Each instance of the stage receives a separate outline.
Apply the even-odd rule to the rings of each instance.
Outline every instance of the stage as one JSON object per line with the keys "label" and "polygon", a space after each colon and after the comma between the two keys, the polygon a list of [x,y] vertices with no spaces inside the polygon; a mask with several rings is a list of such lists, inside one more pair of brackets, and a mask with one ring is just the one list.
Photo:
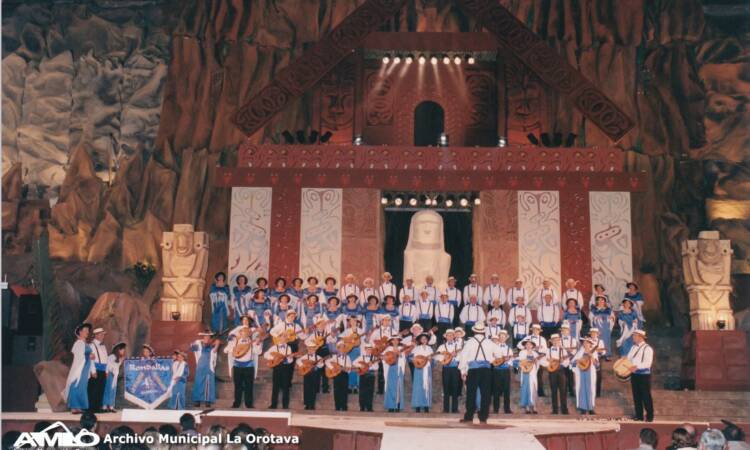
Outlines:
{"label": "stage", "polygon": [[[644,427],[651,427],[659,433],[660,443],[667,443],[672,430],[683,423],[675,421],[660,421],[647,424],[628,420],[596,419],[582,420],[573,415],[566,419],[536,418],[490,418],[486,425],[460,423],[458,415],[445,415],[433,413],[427,415],[347,412],[335,414],[320,414],[280,411],[216,410],[197,418],[198,430],[204,432],[212,425],[219,424],[230,430],[240,423],[246,423],[254,429],[263,428],[275,436],[298,436],[300,445],[280,444],[275,448],[385,450],[402,449],[406,443],[414,450],[464,449],[467,444],[466,437],[470,437],[472,447],[477,449],[496,448],[498,442],[503,442],[504,447],[516,450],[624,450],[637,447],[639,430]],[[183,411],[126,409],[115,413],[98,415],[99,423],[97,431],[102,435],[124,423],[140,434],[147,428],[169,423],[177,425],[180,415],[185,412],[199,414],[199,410]],[[4,413],[3,418],[3,432],[10,430],[30,431],[38,421],[62,422],[69,426],[77,425],[81,416],[68,413]],[[699,432],[708,427],[720,427],[721,423],[691,422]],[[746,428],[748,424],[738,424]]]}

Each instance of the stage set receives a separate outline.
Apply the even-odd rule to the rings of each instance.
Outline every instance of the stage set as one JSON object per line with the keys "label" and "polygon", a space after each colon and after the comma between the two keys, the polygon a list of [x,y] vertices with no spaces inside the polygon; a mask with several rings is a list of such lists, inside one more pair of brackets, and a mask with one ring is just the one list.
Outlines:
{"label": "stage set", "polygon": [[[195,413],[201,431],[218,424],[230,430],[242,422],[280,436],[299,436],[299,444],[278,443],[274,448],[388,450],[408,447],[413,449],[496,448],[567,450],[628,450],[639,446],[638,434],[646,425],[657,432],[661,449],[672,440],[672,430],[690,422],[699,434],[707,428],[723,428],[725,418],[750,431],[750,358],[747,335],[734,313],[733,248],[727,237],[711,229],[662,237],[681,249],[675,282],[690,298],[682,314],[690,323],[682,330],[664,317],[671,290],[657,287],[643,253],[653,235],[637,207],[649,204],[656,174],[639,163],[632,151],[641,118],[609,97],[612,83],[590,81],[555,47],[497,0],[456,0],[453,8],[474,25],[471,31],[400,31],[396,25],[412,6],[407,0],[366,0],[262,83],[232,101],[231,132],[242,136],[236,150],[206,160],[190,147],[175,162],[161,156],[164,167],[202,165],[202,177],[175,180],[176,203],[171,220],[145,225],[142,246],[158,256],[144,259],[154,271],[141,292],[158,300],[123,307],[115,293],[91,306],[84,318],[95,327],[114,325],[117,317],[128,317],[128,331],[117,333],[129,346],[127,356],[141,356],[140,344],[147,343],[165,370],[155,382],[169,386],[150,398],[139,397],[135,364],[119,370],[125,386],[115,387],[117,412],[99,415],[99,435],[126,424],[139,434],[149,427],[178,422],[183,412]],[[462,291],[473,273],[484,287],[496,276],[504,290],[522,285],[532,321],[538,324],[546,287],[567,306],[566,290],[579,290],[583,314],[588,314],[595,285],[605,286],[608,306],[619,311],[631,282],[644,284],[643,293],[660,292],[661,301],[640,297],[638,319],[654,355],[653,369],[646,368],[655,405],[655,422],[633,421],[632,385],[616,378],[611,360],[601,360],[602,393],[596,400],[596,415],[576,414],[576,397],[563,393],[571,407],[570,416],[551,415],[549,396],[539,398],[538,416],[523,415],[516,373],[511,374],[513,414],[490,414],[489,421],[459,422],[461,414],[441,413],[441,365],[430,365],[430,412],[414,413],[405,401],[397,414],[376,394],[374,412],[366,412],[353,390],[345,412],[331,394],[319,394],[315,411],[302,404],[304,384],[296,372],[291,382],[291,404],[276,411],[266,409],[280,373],[254,357],[254,409],[240,409],[230,373],[236,353],[223,351],[237,323],[216,325],[214,273],[226,272],[228,302],[242,275],[252,290],[261,277],[273,288],[276,277],[324,280],[334,276],[341,294],[350,274],[363,293],[369,277],[377,290],[386,271],[399,289],[408,277],[421,289],[428,274],[442,291],[451,274]],[[69,413],[61,393],[65,383],[65,354],[34,368],[42,391],[35,411],[4,411],[3,430],[31,431],[38,421],[76,425],[80,416]],[[216,380],[215,397],[203,412],[189,401],[167,408],[174,350],[185,350],[187,393],[201,372],[199,334],[211,327],[222,347],[209,358]],[[50,250],[33,250],[66,261],[107,262],[97,233],[76,251],[58,250],[66,232],[50,232]],[[308,123],[304,130],[277,129],[270,139],[268,133],[282,114],[297,107]],[[46,308],[44,288],[18,284],[11,290],[14,308],[33,296]],[[157,145],[185,122],[165,105]],[[260,335],[259,353],[285,345],[270,325]],[[96,233],[113,224],[118,208],[106,207]],[[170,83],[164,95],[170,101],[183,102],[180,82]],[[116,177],[106,198],[130,198]],[[136,203],[157,211],[152,193],[139,195]],[[137,229],[123,227],[117,236],[138,243]],[[218,71],[200,84],[206,93],[217,87]],[[3,378],[27,373],[3,362]],[[71,167],[93,167],[90,160],[78,155]],[[209,228],[217,223],[226,223],[224,240]],[[565,124],[555,118],[561,109],[574,119]],[[64,200],[52,212],[52,223],[61,217]],[[176,62],[186,42],[173,42]],[[406,377],[408,396],[414,388],[414,373]],[[257,334],[247,334],[245,345],[256,345]],[[53,330],[45,312],[43,336]],[[180,79],[174,62],[167,78]],[[162,186],[144,175],[144,186]],[[133,259],[122,244],[121,260]],[[301,339],[313,331],[304,325],[299,333]],[[219,206],[213,219],[210,212],[214,199]],[[517,299],[507,298],[506,315]],[[288,313],[279,320],[286,331]],[[459,402],[464,412],[465,390]]]}

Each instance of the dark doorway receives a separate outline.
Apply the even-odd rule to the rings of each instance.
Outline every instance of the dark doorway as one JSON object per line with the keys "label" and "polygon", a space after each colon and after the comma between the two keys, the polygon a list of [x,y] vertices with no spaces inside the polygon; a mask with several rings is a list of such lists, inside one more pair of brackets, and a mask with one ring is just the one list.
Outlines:
{"label": "dark doorway", "polygon": [[[472,272],[473,268],[472,225],[472,212],[452,212],[438,211],[444,222],[444,231],[445,251],[451,255],[450,275],[455,276],[457,280],[457,286],[462,287],[467,283],[468,277]],[[393,275],[393,282],[399,286],[403,286],[403,265],[404,251],[407,244],[411,219],[418,210],[385,210],[385,242],[384,257],[385,269]],[[416,286],[422,287],[424,280],[414,280]]]}
{"label": "dark doorway", "polygon": [[438,103],[431,101],[424,101],[415,107],[414,116],[414,146],[437,146],[440,134],[444,132],[444,124],[445,118],[443,109]]}

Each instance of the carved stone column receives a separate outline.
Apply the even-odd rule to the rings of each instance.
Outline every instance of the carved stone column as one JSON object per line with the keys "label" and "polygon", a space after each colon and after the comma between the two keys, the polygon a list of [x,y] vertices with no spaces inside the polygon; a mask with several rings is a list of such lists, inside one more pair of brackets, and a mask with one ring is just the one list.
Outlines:
{"label": "carved stone column", "polygon": [[203,293],[205,285],[205,277],[208,265],[208,235],[204,232],[195,232],[191,224],[175,224],[172,232],[164,232],[162,237],[163,291],[161,300],[162,310],[162,320],[174,320],[172,313],[179,312],[179,320],[200,322],[202,318]]}
{"label": "carved stone column", "polygon": [[729,240],[721,240],[718,231],[701,231],[698,240],[690,240],[682,242],[682,260],[684,277],[689,297],[691,324],[692,330],[718,330],[717,322],[722,319],[725,323],[725,329],[730,330],[735,329],[735,322],[730,304],[732,250]]}

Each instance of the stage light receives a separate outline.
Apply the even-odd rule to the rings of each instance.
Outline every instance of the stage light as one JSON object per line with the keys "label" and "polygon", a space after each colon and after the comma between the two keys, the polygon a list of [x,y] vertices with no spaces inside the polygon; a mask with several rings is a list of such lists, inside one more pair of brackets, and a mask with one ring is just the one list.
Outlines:
{"label": "stage light", "polygon": [[451,61],[448,55],[445,55],[443,58],[443,63],[446,65],[450,64]]}
{"label": "stage light", "polygon": [[397,64],[401,62],[401,59],[399,55],[396,55],[393,60],[394,64]]}
{"label": "stage light", "polygon": [[383,64],[388,64],[390,62],[390,58],[388,54],[386,54],[382,59]]}
{"label": "stage light", "polygon": [[409,200],[409,205],[413,207],[416,206],[417,206],[418,202],[417,198],[415,197],[411,197]]}
{"label": "stage light", "polygon": [[358,134],[358,135],[355,136],[353,141],[353,145],[358,146],[364,145],[363,144],[364,142],[362,136]]}
{"label": "stage light", "polygon": [[460,65],[462,60],[461,59],[459,56],[455,56],[453,62],[454,60],[454,64],[459,65]]}
{"label": "stage light", "polygon": [[467,63],[471,65],[472,64],[474,64],[476,60],[475,60],[474,56],[470,55],[467,58]]}
{"label": "stage light", "polygon": [[498,138],[498,142],[497,146],[500,147],[506,147],[507,145],[507,140],[505,136],[501,136]]}
{"label": "stage light", "polygon": [[432,65],[436,65],[438,61],[438,58],[436,56],[432,56],[430,59],[430,61]]}
{"label": "stage light", "polygon": [[334,134],[330,131],[326,131],[321,137],[320,139],[320,143],[326,143],[330,140],[333,135]]}
{"label": "stage light", "polygon": [[411,64],[413,61],[413,56],[410,54],[406,56],[405,59],[406,64]]}
{"label": "stage light", "polygon": [[461,196],[463,197],[460,197],[459,202],[460,206],[466,208],[464,207],[468,207],[469,203],[469,200],[465,197]]}
{"label": "stage light", "polygon": [[401,206],[403,203],[403,198],[399,196],[394,199],[394,204],[397,206]]}
{"label": "stage light", "polygon": [[446,133],[442,132],[439,137],[438,144],[441,147],[448,147],[449,142],[448,137],[448,135]]}
{"label": "stage light", "polygon": [[418,59],[419,64],[425,64],[426,60],[426,57],[424,55],[420,55]]}

